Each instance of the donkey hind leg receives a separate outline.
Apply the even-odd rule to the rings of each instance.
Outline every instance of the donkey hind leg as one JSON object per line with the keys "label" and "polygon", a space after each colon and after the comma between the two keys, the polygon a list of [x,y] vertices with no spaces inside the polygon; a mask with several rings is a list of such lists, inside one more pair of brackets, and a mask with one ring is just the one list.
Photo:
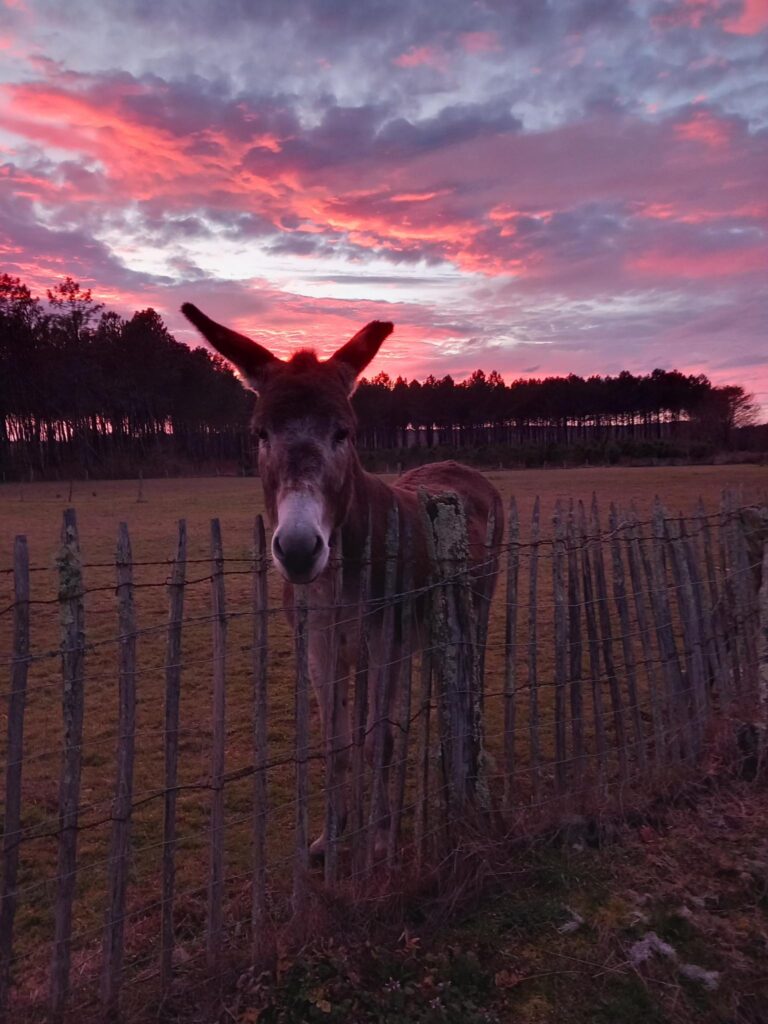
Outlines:
{"label": "donkey hind leg", "polygon": [[[338,665],[331,664],[332,649],[327,640],[330,630],[321,631],[316,643],[310,642],[309,663],[310,675],[320,714],[324,752],[334,751],[330,778],[326,777],[325,786],[336,798],[339,834],[345,829],[348,812],[348,779],[351,760],[351,724],[348,698],[351,668],[348,646],[344,637],[341,638]],[[310,845],[310,858],[323,859],[327,840],[325,823],[322,832]],[[331,727],[333,702],[334,698],[337,702],[337,717],[335,728]]]}
{"label": "donkey hind leg", "polygon": [[[378,664],[372,665],[370,675],[372,683],[365,746],[367,759],[373,770],[373,790],[371,798],[371,821],[374,831],[374,859],[379,860],[386,856],[391,813],[390,804],[390,773],[392,766],[394,746],[393,723],[393,710],[397,704],[401,674],[400,647],[396,644],[392,654],[392,660],[387,664],[377,659]],[[380,759],[379,777],[377,782],[377,754]]]}

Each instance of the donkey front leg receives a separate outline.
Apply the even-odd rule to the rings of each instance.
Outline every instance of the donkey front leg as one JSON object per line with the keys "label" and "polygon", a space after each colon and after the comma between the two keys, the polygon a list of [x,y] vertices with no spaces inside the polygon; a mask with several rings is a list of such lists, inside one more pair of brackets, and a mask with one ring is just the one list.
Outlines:
{"label": "donkey front leg", "polygon": [[[348,778],[351,761],[351,726],[348,699],[351,668],[346,639],[340,638],[337,664],[333,664],[333,652],[329,637],[330,630],[319,631],[314,641],[310,633],[309,670],[320,713],[324,754],[326,759],[326,801],[332,801],[339,835],[345,829],[348,811]],[[328,818],[326,814],[322,832],[310,845],[310,856],[315,859],[322,859],[326,850]]]}

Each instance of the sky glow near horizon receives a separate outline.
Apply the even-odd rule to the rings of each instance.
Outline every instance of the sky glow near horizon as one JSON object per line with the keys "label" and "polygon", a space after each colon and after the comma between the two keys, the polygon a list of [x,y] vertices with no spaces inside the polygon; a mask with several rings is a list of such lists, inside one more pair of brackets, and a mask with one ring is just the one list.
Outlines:
{"label": "sky glow near horizon", "polygon": [[185,300],[283,354],[309,343],[327,355],[369,319],[392,319],[397,327],[370,372],[464,377],[478,366],[513,377],[672,369],[707,374],[716,383],[742,383],[768,406],[768,0],[447,0],[439,5],[417,0],[135,0],[61,4],[52,0],[0,0],[0,269],[19,276],[39,295],[69,273],[124,316],[148,306],[156,307],[178,338],[197,345],[199,339],[177,310]]}

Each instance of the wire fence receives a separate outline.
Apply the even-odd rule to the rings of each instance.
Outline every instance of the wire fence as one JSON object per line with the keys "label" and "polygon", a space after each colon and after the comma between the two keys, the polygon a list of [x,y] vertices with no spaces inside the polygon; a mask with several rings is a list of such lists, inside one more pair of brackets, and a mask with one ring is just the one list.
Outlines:
{"label": "wire fence", "polygon": [[[492,521],[484,545],[469,544],[464,510],[453,496],[425,498],[416,524],[389,514],[383,543],[350,559],[337,543],[322,585],[295,589],[288,627],[259,517],[248,556],[226,558],[218,521],[212,521],[210,559],[188,558],[186,524],[180,520],[173,559],[133,561],[128,527],[121,523],[115,562],[83,559],[74,511],[65,512],[56,566],[30,565],[25,537],[15,538],[11,601],[0,613],[8,637],[5,758],[0,923],[0,1019],[43,1005],[56,1020],[91,1009],[109,1019],[133,1001],[140,983],[160,1001],[178,977],[215,976],[232,947],[264,956],[280,927],[305,928],[319,887],[362,906],[392,896],[406,874],[433,868],[468,842],[503,843],[519,828],[652,792],[702,770],[714,733],[731,719],[766,714],[768,702],[768,601],[762,579],[768,512],[725,495],[719,511],[671,516],[658,501],[647,520],[611,506],[605,530],[598,507],[559,503],[546,536],[537,499],[525,542],[513,500],[503,544]],[[428,557],[419,559],[414,533],[420,531]]]}

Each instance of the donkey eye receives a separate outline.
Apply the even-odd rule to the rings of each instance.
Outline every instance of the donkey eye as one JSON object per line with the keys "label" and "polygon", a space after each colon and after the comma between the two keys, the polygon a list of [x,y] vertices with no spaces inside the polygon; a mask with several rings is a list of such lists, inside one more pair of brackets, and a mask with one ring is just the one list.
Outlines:
{"label": "donkey eye", "polygon": [[269,442],[269,434],[267,430],[263,429],[259,429],[257,435],[259,441],[265,443]]}
{"label": "donkey eye", "polygon": [[338,444],[343,443],[349,436],[349,430],[345,428],[339,428],[334,432],[333,439],[333,443]]}

